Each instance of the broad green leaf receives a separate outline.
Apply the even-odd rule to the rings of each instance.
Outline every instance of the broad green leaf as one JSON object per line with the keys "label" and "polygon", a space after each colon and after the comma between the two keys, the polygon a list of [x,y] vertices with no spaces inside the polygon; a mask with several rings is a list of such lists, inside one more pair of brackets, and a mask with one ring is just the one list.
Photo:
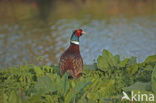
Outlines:
{"label": "broad green leaf", "polygon": [[86,98],[87,97],[83,96],[79,99],[78,103],[88,103]]}
{"label": "broad green leaf", "polygon": [[61,94],[63,92],[64,95],[66,95],[67,91],[68,93],[69,87],[68,74],[68,72],[66,72],[63,77],[62,80],[63,91],[61,91],[60,90]]}
{"label": "broad green leaf", "polygon": [[[89,84],[90,86],[91,82],[90,81],[88,82],[79,81],[78,83],[78,80],[76,85],[74,82],[75,87],[70,88],[70,90],[65,97],[65,103],[75,102],[73,101],[77,100],[78,101],[81,97],[82,96],[83,96],[84,91]],[[78,100],[78,98],[79,98],[79,99]]]}
{"label": "broad green leaf", "polygon": [[138,70],[138,65],[136,64],[132,65],[130,65],[127,69],[128,74],[132,75],[136,73]]}
{"label": "broad green leaf", "polygon": [[45,96],[46,102],[47,103],[59,103],[58,98],[58,96],[53,96],[55,95],[49,96],[51,95],[47,95]]}
{"label": "broad green leaf", "polygon": [[128,65],[131,65],[136,64],[136,57],[132,56],[133,57],[129,58],[128,63]]}
{"label": "broad green leaf", "polygon": [[120,56],[119,55],[115,55],[114,58],[115,65],[119,64],[120,62]]}
{"label": "broad green leaf", "polygon": [[21,100],[19,96],[18,97],[15,91],[11,91],[9,98],[8,103],[21,103]]}
{"label": "broad green leaf", "polygon": [[52,73],[53,71],[53,67],[47,65],[43,65],[45,66],[42,66],[44,72],[48,73]]}
{"label": "broad green leaf", "polygon": [[54,66],[53,64],[52,68],[55,70],[53,71],[59,75],[61,75],[59,66]]}
{"label": "broad green leaf", "polygon": [[115,85],[114,87],[115,83],[115,81],[114,80],[110,80],[106,83],[104,83],[104,85],[100,87],[99,92],[100,95],[103,99],[103,97],[107,97],[111,96],[114,92],[113,90],[116,90],[114,89]]}
{"label": "broad green leaf", "polygon": [[147,65],[144,70],[145,71],[149,71],[153,70],[153,67],[151,65]]}
{"label": "broad green leaf", "polygon": [[41,100],[41,94],[37,94],[39,95],[35,95],[23,102],[24,103],[41,103],[45,103],[45,101],[43,102],[43,100]]}
{"label": "broad green leaf", "polygon": [[99,56],[97,60],[98,62],[97,63],[97,67],[102,70],[105,71],[107,71],[118,65],[119,62],[120,64],[120,56],[119,55],[113,56],[112,53],[108,52],[110,51],[104,50],[103,49],[102,56]]}
{"label": "broad green leaf", "polygon": [[137,90],[140,91],[138,90],[142,91],[140,90],[149,91],[151,86],[151,82],[144,83],[142,82],[137,82],[132,85],[128,87],[123,88],[124,91],[132,91]]}
{"label": "broad green leaf", "polygon": [[152,90],[156,95],[156,67],[155,65],[152,75]]}
{"label": "broad green leaf", "polygon": [[113,80],[107,80],[105,81],[101,80],[97,80],[92,83],[94,84],[90,86],[90,89],[87,95],[87,99],[88,97],[89,101],[92,101],[96,102],[98,100],[104,100],[105,97],[107,97],[111,96],[114,92],[115,88],[114,90],[115,81]]}
{"label": "broad green leaf", "polygon": [[46,93],[51,91],[51,92],[56,90],[56,87],[55,89],[53,85],[55,85],[55,82],[51,82],[53,81],[48,77],[50,76],[43,76],[45,77],[40,77],[38,81],[35,86],[35,90],[39,93]]}
{"label": "broad green leaf", "polygon": [[[4,92],[0,92],[0,103],[8,103],[8,97]],[[11,95],[10,93],[9,98]]]}
{"label": "broad green leaf", "polygon": [[84,65],[83,68],[85,70],[96,70],[97,68],[97,64],[95,63],[91,65]]}
{"label": "broad green leaf", "polygon": [[129,58],[126,58],[119,63],[119,67],[123,67],[121,68],[126,67],[127,63],[128,65]]}
{"label": "broad green leaf", "polygon": [[38,77],[43,75],[44,73],[41,69],[40,67],[36,66],[33,67],[35,72]]}
{"label": "broad green leaf", "polygon": [[80,81],[74,88],[76,92],[81,93],[82,94],[84,90],[87,86],[91,84],[91,81],[87,82],[82,82]]}
{"label": "broad green leaf", "polygon": [[108,68],[109,70],[109,65],[107,60],[101,56],[99,56],[97,61],[98,61],[97,65],[99,69],[102,69],[103,71],[107,71]]}
{"label": "broad green leaf", "polygon": [[152,55],[154,56],[150,56],[146,58],[145,62],[147,63],[152,62],[156,63],[156,55]]}
{"label": "broad green leaf", "polygon": [[72,88],[71,88],[69,92],[67,94],[64,99],[64,103],[70,103],[73,97],[75,97],[75,94]]}

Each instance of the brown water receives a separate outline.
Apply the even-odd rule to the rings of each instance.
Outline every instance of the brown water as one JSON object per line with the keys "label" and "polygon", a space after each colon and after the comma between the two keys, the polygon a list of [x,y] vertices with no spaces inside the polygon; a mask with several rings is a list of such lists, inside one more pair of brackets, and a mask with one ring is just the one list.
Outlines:
{"label": "brown water", "polygon": [[156,53],[156,0],[81,0],[63,0],[65,1],[57,0],[58,1],[46,0],[31,1],[27,0],[23,1],[16,0],[12,1],[8,0],[0,1],[0,67],[3,68],[10,66],[16,66],[20,64],[28,63],[41,64],[57,64],[61,54],[69,45],[69,41],[71,34],[74,29],[81,28],[88,33],[80,38],[80,50],[85,64],[92,64],[101,53],[104,48],[110,51],[114,54],[119,54],[123,57],[137,56],[139,61],[143,61],[147,56],[152,55]]}

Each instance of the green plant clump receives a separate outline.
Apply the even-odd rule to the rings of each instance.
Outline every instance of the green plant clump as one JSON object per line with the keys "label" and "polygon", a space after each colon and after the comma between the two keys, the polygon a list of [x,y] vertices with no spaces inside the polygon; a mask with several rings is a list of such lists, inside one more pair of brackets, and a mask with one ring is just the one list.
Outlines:
{"label": "green plant clump", "polygon": [[121,103],[122,92],[123,90],[127,92],[134,90],[144,91],[150,93],[156,94],[156,55],[150,56],[142,63],[136,63],[136,57],[126,58],[121,61],[119,55],[114,56],[108,51],[104,49],[102,55],[97,58],[97,62],[92,65],[84,65],[84,69],[82,77],[75,79],[68,79],[68,73],[66,73],[62,76],[59,71],[59,66],[51,66],[43,65],[45,66],[27,65],[21,65],[18,67],[10,67],[6,69],[0,69],[0,103]]}

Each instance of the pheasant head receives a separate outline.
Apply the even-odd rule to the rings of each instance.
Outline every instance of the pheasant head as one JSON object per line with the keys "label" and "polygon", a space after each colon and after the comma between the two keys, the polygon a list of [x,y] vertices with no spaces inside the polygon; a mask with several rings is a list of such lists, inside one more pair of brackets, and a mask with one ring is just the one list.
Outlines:
{"label": "pheasant head", "polygon": [[79,37],[83,35],[84,34],[86,33],[81,29],[77,29],[79,30],[75,30],[72,35],[70,41],[72,43],[79,45]]}

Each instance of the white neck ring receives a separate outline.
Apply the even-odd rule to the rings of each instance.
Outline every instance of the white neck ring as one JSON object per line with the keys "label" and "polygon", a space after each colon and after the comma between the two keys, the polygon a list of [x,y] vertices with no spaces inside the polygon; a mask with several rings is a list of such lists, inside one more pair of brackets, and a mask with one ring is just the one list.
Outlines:
{"label": "white neck ring", "polygon": [[71,41],[71,43],[78,45],[79,45],[79,42],[77,41]]}

